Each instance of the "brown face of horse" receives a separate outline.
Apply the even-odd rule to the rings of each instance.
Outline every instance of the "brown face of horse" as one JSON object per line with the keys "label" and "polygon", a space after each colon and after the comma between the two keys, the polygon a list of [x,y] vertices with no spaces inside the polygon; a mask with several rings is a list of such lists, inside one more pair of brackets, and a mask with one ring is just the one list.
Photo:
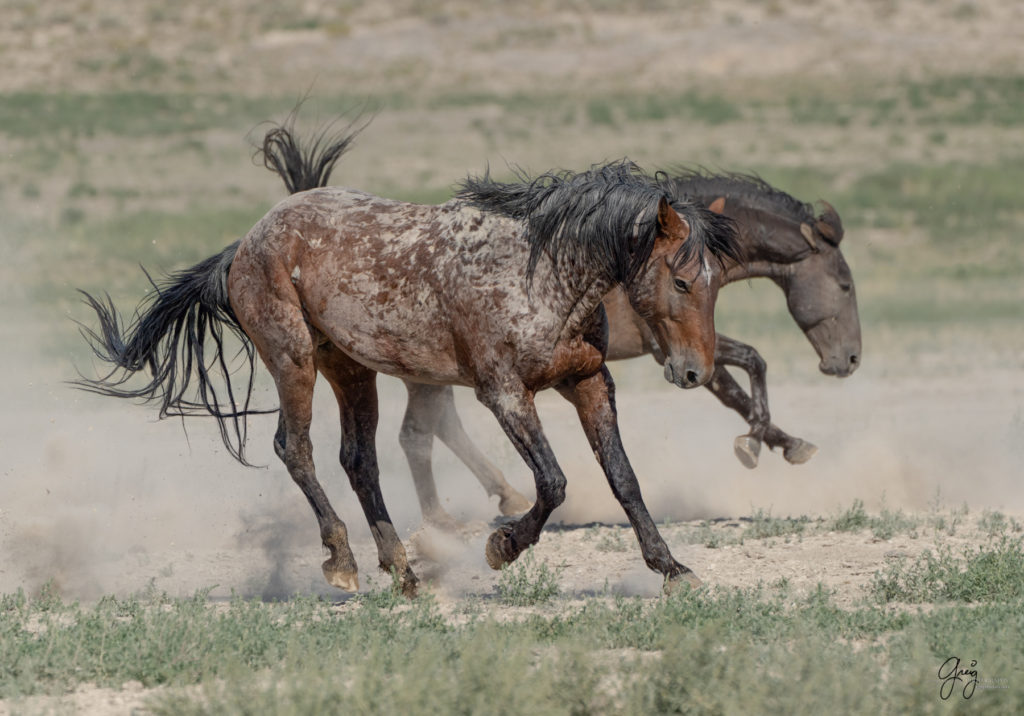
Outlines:
{"label": "brown face of horse", "polygon": [[780,282],[787,296],[788,309],[820,357],[819,368],[823,374],[845,377],[853,373],[859,365],[861,358],[861,334],[855,290],[851,272],[838,246],[843,234],[837,216],[835,221],[829,221],[833,209],[829,207],[813,227],[802,223],[799,230],[811,251],[806,257],[789,265],[788,270]]}
{"label": "brown face of horse", "polygon": [[714,370],[715,346],[714,308],[721,277],[695,250],[690,260],[677,266],[676,254],[690,235],[690,226],[667,202],[661,201],[658,218],[660,232],[651,255],[644,269],[627,290],[630,303],[651,329],[665,358],[664,373],[668,381],[682,388],[696,388],[709,380]]}

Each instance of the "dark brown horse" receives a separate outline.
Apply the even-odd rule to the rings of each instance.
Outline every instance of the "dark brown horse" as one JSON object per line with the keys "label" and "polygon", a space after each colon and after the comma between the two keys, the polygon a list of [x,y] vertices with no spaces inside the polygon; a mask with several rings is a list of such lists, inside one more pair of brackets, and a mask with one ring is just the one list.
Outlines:
{"label": "dark brown horse", "polygon": [[[357,572],[344,525],[330,505],[315,475],[309,431],[316,372],[325,375],[338,400],[342,436],[340,459],[371,527],[382,569],[393,570],[404,592],[414,594],[417,582],[382,500],[374,440],[377,421],[376,373],[383,372],[416,383],[469,385],[492,412],[534,474],[537,499],[526,515],[491,534],[485,551],[490,566],[499,568],[536,542],[549,515],[564,499],[565,478],[543,433],[532,399],[536,391],[552,386],[575,405],[586,435],[636,533],[646,564],[672,582],[700,583],[690,570],[673,558],[646,509],[618,433],[612,380],[604,364],[608,333],[602,299],[612,288],[622,285],[631,304],[646,321],[664,357],[665,377],[680,387],[695,387],[709,380],[714,369],[713,309],[723,260],[737,259],[732,222],[672,194],[625,160],[578,173],[553,173],[505,184],[486,177],[466,180],[456,200],[437,206],[414,205],[337,187],[297,193],[276,206],[236,245],[170,278],[124,331],[112,305],[85,296],[100,318],[100,332],[87,332],[96,355],[114,365],[112,374],[84,385],[104,394],[160,400],[162,414],[205,411],[218,417],[227,448],[244,461],[244,427],[250,390],[234,391],[225,362],[222,326],[234,332],[251,353],[254,346],[276,382],[281,406],[274,448],[314,509],[330,558],[322,565],[327,582],[347,590],[357,589]],[[141,388],[126,388],[129,376],[148,367],[154,377]],[[226,403],[219,403],[212,372],[227,380]]]}
{"label": "dark brown horse", "polygon": [[[858,368],[861,355],[861,334],[853,276],[838,245],[845,234],[839,215],[831,205],[823,201],[824,212],[816,217],[812,205],[800,201],[755,176],[681,171],[671,180],[678,194],[728,216],[736,222],[745,259],[727,268],[726,283],[757,277],[768,277],[784,291],[789,311],[819,356],[819,370],[828,376],[847,377]],[[716,372],[706,386],[724,404],[736,410],[750,424],[750,431],[734,441],[736,456],[749,468],[756,467],[762,441],[772,448],[781,447],[787,462],[804,463],[817,451],[813,445],[789,435],[770,422],[764,360],[753,347],[719,333],[716,352]],[[661,363],[659,350],[622,297],[613,291],[605,302],[611,329],[609,360],[633,357],[649,352]],[[750,376],[751,392],[749,397],[724,368],[727,364],[741,368]]]}

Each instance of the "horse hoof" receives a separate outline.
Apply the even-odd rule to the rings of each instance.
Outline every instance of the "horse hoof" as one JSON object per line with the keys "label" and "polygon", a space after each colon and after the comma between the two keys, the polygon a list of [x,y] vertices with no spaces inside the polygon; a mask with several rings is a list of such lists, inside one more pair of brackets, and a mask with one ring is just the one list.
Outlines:
{"label": "horse hoof", "polygon": [[511,562],[514,560],[514,556],[510,556],[512,552],[511,547],[511,538],[508,532],[503,529],[498,529],[489,536],[485,548],[485,557],[489,566],[495,570],[500,570],[502,566]]}
{"label": "horse hoof", "polygon": [[354,570],[342,570],[335,567],[333,559],[327,559],[322,566],[322,571],[327,582],[333,586],[348,592],[357,593],[359,589],[358,573]]}
{"label": "horse hoof", "polygon": [[499,504],[499,510],[502,515],[507,516],[519,515],[531,509],[534,504],[520,493],[513,488],[509,488],[509,491],[501,496]]}
{"label": "horse hoof", "polygon": [[460,523],[455,520],[452,516],[443,510],[424,516],[424,521],[426,525],[448,533],[457,533],[460,528]]}
{"label": "horse hoof", "polygon": [[692,570],[686,569],[687,570],[671,577],[666,578],[664,583],[663,590],[666,595],[670,595],[676,593],[682,593],[688,590],[700,587],[704,583],[695,574]]}
{"label": "horse hoof", "polygon": [[740,435],[734,441],[734,453],[741,463],[748,469],[754,469],[758,464],[759,455],[761,447],[761,441],[749,435]]}
{"label": "horse hoof", "polygon": [[419,581],[411,569],[406,569],[399,581],[398,586],[403,596],[409,599],[414,599],[417,595]]}
{"label": "horse hoof", "polygon": [[793,445],[784,449],[783,455],[786,461],[792,464],[803,464],[812,458],[818,449],[815,445],[800,439],[796,439]]}

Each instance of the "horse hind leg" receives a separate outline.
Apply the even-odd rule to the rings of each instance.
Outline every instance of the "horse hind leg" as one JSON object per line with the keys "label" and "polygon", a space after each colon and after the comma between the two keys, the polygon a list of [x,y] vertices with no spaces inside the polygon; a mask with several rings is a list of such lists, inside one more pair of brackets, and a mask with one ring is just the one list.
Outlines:
{"label": "horse hind leg", "polygon": [[322,543],[331,555],[321,566],[327,583],[346,591],[357,592],[359,587],[357,566],[349,545],[347,528],[333,508],[316,476],[312,455],[312,445],[309,435],[313,381],[306,376],[315,375],[311,361],[308,369],[289,375],[276,375],[281,399],[281,414],[275,442],[275,450],[288,469],[289,474],[305,495],[318,521]]}
{"label": "horse hind leg", "polygon": [[466,433],[456,410],[452,386],[442,386],[435,397],[440,406],[440,415],[437,423],[436,434],[474,474],[490,496],[499,496],[499,510],[503,516],[521,515],[532,507],[532,502],[509,484],[500,470],[479,450]]}
{"label": "horse hind leg", "polygon": [[275,452],[285,465],[293,481],[299,486],[314,512],[318,522],[322,542],[331,554],[321,567],[326,580],[331,585],[350,592],[358,591],[358,569],[349,545],[347,528],[334,510],[316,477],[309,431],[312,419],[312,397],[316,377],[314,340],[297,304],[279,301],[269,306],[263,297],[266,293],[245,293],[246,285],[234,301],[236,313],[246,332],[253,340],[277,387],[280,403],[279,423],[274,440]]}
{"label": "horse hind leg", "polygon": [[318,368],[332,386],[339,406],[341,436],[340,461],[360,502],[378,549],[380,569],[395,574],[398,586],[407,597],[415,597],[419,580],[410,567],[406,553],[386,508],[380,486],[378,465],[375,447],[375,436],[378,420],[378,403],[375,372],[355,362],[332,344],[326,343],[318,349]]}
{"label": "horse hind leg", "polygon": [[443,386],[431,386],[406,382],[408,397],[406,409],[399,435],[399,443],[405,453],[424,520],[427,524],[449,531],[455,531],[458,525],[455,519],[441,506],[432,469],[432,446],[440,414],[440,403],[436,394]]}

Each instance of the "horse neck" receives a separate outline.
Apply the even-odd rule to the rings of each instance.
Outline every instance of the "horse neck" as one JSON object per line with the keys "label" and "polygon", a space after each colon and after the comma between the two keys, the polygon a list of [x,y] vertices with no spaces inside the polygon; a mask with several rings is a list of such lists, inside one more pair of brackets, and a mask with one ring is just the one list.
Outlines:
{"label": "horse neck", "polygon": [[568,256],[564,256],[557,267],[552,267],[548,261],[542,261],[537,270],[531,290],[536,298],[542,290],[553,311],[562,319],[561,336],[571,336],[580,333],[604,298],[617,284],[615,280],[594,269],[588,269]]}
{"label": "horse neck", "polygon": [[750,278],[764,277],[777,280],[787,275],[798,256],[795,252],[790,258],[785,255],[785,250],[789,248],[784,242],[778,239],[777,235],[779,230],[772,228],[769,223],[754,218],[749,211],[745,211],[732,217],[737,221],[739,240],[745,260],[727,267],[724,283],[729,283]]}
{"label": "horse neck", "polygon": [[786,274],[788,264],[765,260],[749,260],[730,266],[725,273],[723,284],[754,278],[764,277],[774,279],[780,279]]}

